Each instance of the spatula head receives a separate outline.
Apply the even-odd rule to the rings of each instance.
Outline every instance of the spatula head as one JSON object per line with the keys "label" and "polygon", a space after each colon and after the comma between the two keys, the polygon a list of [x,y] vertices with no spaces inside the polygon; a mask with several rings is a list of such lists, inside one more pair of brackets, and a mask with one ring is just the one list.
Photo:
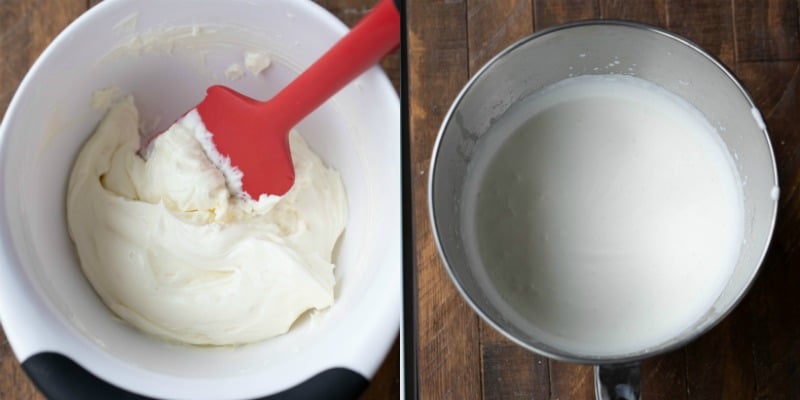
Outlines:
{"label": "spatula head", "polygon": [[[211,133],[211,140],[219,154],[228,158],[232,167],[236,167],[243,173],[242,182],[242,190],[256,200],[263,194],[272,195],[283,195],[293,186],[295,177],[288,139],[289,127],[283,126],[281,115],[271,115],[265,103],[245,96],[227,87],[217,85],[209,88],[204,99],[196,108],[206,129]],[[217,166],[224,169],[228,166]]]}

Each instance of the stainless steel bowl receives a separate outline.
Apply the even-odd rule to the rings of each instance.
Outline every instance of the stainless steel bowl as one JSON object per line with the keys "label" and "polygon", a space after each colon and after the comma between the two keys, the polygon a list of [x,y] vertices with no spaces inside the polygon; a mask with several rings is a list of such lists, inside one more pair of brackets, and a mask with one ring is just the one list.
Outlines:
{"label": "stainless steel bowl", "polygon": [[[760,114],[743,87],[721,63],[690,41],[657,28],[624,21],[588,21],[559,26],[537,33],[514,44],[489,61],[467,84],[455,100],[442,125],[432,156],[429,189],[429,207],[435,240],[445,265],[455,285],[474,310],[490,325],[518,344],[534,352],[556,359],[605,366],[595,370],[600,397],[614,376],[623,381],[637,380],[637,361],[681,346],[707,331],[725,317],[742,298],[755,278],[768,246],[775,221],[778,195],[777,172],[770,142]],[[657,346],[630,353],[604,357],[578,354],[544,343],[535,333],[517,323],[502,311],[501,300],[487,295],[490,282],[487,278],[481,261],[468,257],[461,224],[462,191],[468,166],[476,153],[476,143],[485,135],[491,135],[493,125],[512,105],[548,85],[568,78],[588,74],[614,74],[633,75],[660,85],[685,99],[702,112],[718,132],[734,159],[741,180],[745,212],[745,237],[738,262],[722,293],[704,317],[675,337]],[[606,382],[597,379],[602,374]]]}

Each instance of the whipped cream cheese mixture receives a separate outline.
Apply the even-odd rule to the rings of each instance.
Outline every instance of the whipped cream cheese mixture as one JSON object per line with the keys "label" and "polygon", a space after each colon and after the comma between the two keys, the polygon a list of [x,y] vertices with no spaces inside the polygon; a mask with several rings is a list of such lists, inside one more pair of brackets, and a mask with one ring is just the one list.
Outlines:
{"label": "whipped cream cheese mixture", "polygon": [[255,342],[287,332],[296,319],[307,310],[328,308],[334,301],[333,249],[347,221],[347,201],[339,173],[327,168],[296,131],[290,134],[290,145],[296,171],[296,184],[283,196],[263,196],[256,201],[232,194],[240,182],[226,181],[226,177],[208,158],[201,143],[202,122],[190,113],[154,140],[146,162],[137,154],[140,144],[138,112],[131,97],[114,105],[79,153],[70,178],[67,196],[68,229],[77,249],[83,271],[100,297],[112,311],[141,330],[170,340],[203,345],[225,345]]}

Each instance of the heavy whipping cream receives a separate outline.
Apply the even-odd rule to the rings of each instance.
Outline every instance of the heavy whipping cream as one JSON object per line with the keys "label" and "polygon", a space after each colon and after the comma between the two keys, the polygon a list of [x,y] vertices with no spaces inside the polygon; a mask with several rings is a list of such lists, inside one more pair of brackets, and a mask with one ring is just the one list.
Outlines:
{"label": "heavy whipping cream", "polygon": [[204,129],[199,119],[188,115],[154,140],[147,162],[136,154],[140,146],[139,117],[131,97],[114,105],[78,155],[70,179],[67,197],[68,228],[78,253],[84,273],[105,304],[119,316],[146,332],[165,338],[193,344],[229,345],[257,341],[286,332],[301,313],[311,309],[324,309],[334,302],[333,248],[347,221],[347,203],[339,173],[327,168],[295,131],[290,134],[290,145],[296,171],[296,183],[283,197],[263,196],[257,201],[232,195],[237,182],[228,182],[206,155],[198,138]]}
{"label": "heavy whipping cream", "polygon": [[697,109],[667,90],[637,78],[616,75],[575,77],[545,88],[509,110],[482,139],[469,168],[464,191],[463,233],[470,256],[481,260],[501,304],[547,344],[582,355],[609,356],[640,351],[664,343],[699,321],[717,298],[736,265],[743,236],[743,202],[736,169],[720,137]]}

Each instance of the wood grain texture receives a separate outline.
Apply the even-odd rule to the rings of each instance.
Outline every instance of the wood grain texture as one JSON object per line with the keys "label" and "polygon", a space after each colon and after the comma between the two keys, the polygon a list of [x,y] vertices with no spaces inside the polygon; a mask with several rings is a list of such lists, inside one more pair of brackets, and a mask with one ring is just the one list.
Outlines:
{"label": "wood grain texture", "polygon": [[687,384],[685,350],[679,349],[670,353],[649,359],[642,362],[642,395],[644,399],[653,400],[672,400],[689,399],[689,394],[687,388]]}
{"label": "wood grain texture", "polygon": [[796,268],[800,260],[800,192],[800,119],[797,114],[800,109],[800,61],[771,61],[767,62],[748,62],[740,64],[738,69],[740,77],[750,90],[767,123],[776,157],[781,190],[778,219],[771,248],[754,287],[743,306],[747,307],[751,319],[752,345],[751,351],[754,367],[756,397],[763,399],[800,399],[800,303],[792,300],[800,291],[800,269]]}
{"label": "wood grain texture", "polygon": [[798,14],[798,4],[796,0],[764,0],[760,1],[742,0],[733,0],[734,12],[734,21],[736,36],[736,45],[738,56],[738,61],[761,61],[794,60],[800,59],[800,36]]}
{"label": "wood grain texture", "polygon": [[[58,33],[87,9],[99,4],[102,0],[50,0],[33,2],[24,0],[0,0],[0,117],[2,117],[18,85],[33,62]],[[0,332],[0,400],[39,400],[44,398],[30,381],[12,352],[1,329]],[[399,365],[400,355],[398,338],[360,400],[381,400],[399,397]],[[347,24],[351,26],[365,14],[374,0],[325,0],[320,3]],[[396,53],[383,60],[382,66],[398,92],[400,85],[400,55]]]}
{"label": "wood grain texture", "polygon": [[[612,0],[532,0],[533,29],[543,29],[556,24],[590,18],[622,18],[665,27],[703,46],[739,75],[763,113],[769,128],[778,163],[781,186],[779,217],[772,246],[759,277],[750,293],[734,312],[708,333],[687,346],[642,362],[644,399],[800,399],[800,302],[793,300],[800,291],[800,269],[794,267],[800,262],[800,166],[800,66],[796,51],[798,1],[722,0],[656,0],[634,1]],[[591,367],[547,360],[514,348],[512,344],[481,322],[478,340],[474,344],[481,347],[481,399],[545,398],[554,399],[594,399]],[[425,21],[425,6],[416,2],[408,3],[417,18],[409,23],[459,26],[458,18],[466,18],[468,35],[465,58],[456,47],[458,41],[427,40],[427,30],[418,29],[417,46],[424,49],[425,58],[437,53],[439,59],[424,61],[439,68],[418,68],[419,54],[408,54],[413,78],[419,87],[427,87],[424,82],[439,82],[455,73],[455,81],[463,81],[463,66],[448,55],[456,53],[461,61],[466,60],[471,74],[494,54],[486,47],[499,47],[492,41],[524,34],[530,26],[521,12],[511,13],[521,3],[512,1],[497,2],[489,6],[478,0],[470,0],[467,15],[455,12],[447,16],[437,13]],[[432,145],[430,136],[441,121],[431,121],[432,104],[438,111],[449,106],[437,89],[411,96],[411,119],[425,122],[412,126],[412,144],[416,158],[427,162]],[[464,366],[464,356],[454,362],[438,359],[433,363],[423,354],[445,343],[448,337],[463,326],[471,326],[473,317],[467,313],[437,325],[437,330],[420,330],[418,339],[420,347],[419,369],[421,374],[431,374],[431,370],[462,369],[472,376],[474,366]],[[424,256],[417,256],[419,270],[441,267],[438,259],[430,259],[430,233],[418,229],[415,241]],[[442,381],[421,380],[423,398],[443,398],[443,389],[456,384],[456,378]],[[426,179],[415,181],[415,213],[426,213],[424,192]],[[424,319],[435,317],[422,308],[419,313],[420,325],[431,324]],[[450,282],[439,283],[426,285],[426,291],[434,293],[436,284],[449,291]],[[518,26],[507,26],[507,20],[519,17]],[[461,337],[458,348],[466,347]],[[414,128],[424,128],[426,132],[416,132]],[[420,298],[431,295],[419,292]],[[492,10],[489,16],[480,13]]]}
{"label": "wood grain texture", "polygon": [[755,380],[752,353],[752,340],[747,305],[742,305],[734,313],[724,320],[716,327],[685,348],[686,358],[686,385],[691,399],[750,399],[755,398]]}
{"label": "wood grain texture", "polygon": [[467,18],[469,69],[471,75],[477,72],[479,68],[495,55],[512,43],[529,35],[533,30],[533,7],[530,0],[468,0]]}
{"label": "wood grain texture", "polygon": [[[665,27],[668,25],[667,18],[666,0],[640,0],[636,1],[622,0],[599,0],[601,17],[608,19],[620,19],[636,21],[658,26]],[[684,1],[682,7],[693,8],[690,1]]]}
{"label": "wood grain texture", "polygon": [[28,69],[44,49],[61,30],[86,9],[85,0],[48,1],[41,4],[26,1],[14,0],[12,1],[0,1],[0,108],[3,115],[19,83]]}
{"label": "wood grain texture", "polygon": [[690,7],[686,6],[686,0],[666,0],[667,28],[676,33],[692,39],[732,69],[735,65],[735,49],[733,23],[733,9],[731,0],[693,0]]}
{"label": "wood grain texture", "polygon": [[600,9],[598,1],[574,0],[534,0],[534,6],[535,28],[538,30],[544,29],[554,25],[561,24],[566,22],[600,18]]}
{"label": "wood grain texture", "polygon": [[573,399],[591,399],[594,397],[593,376],[593,367],[588,365],[581,365],[551,360],[549,360],[549,366],[550,378],[549,376],[550,394],[550,400]]}
{"label": "wood grain texture", "polygon": [[492,332],[482,336],[481,354],[482,370],[482,390],[483,398],[488,400],[523,399],[548,399],[550,394],[550,387],[548,383],[548,360],[522,348],[506,339],[501,337],[488,326],[483,326]]}

